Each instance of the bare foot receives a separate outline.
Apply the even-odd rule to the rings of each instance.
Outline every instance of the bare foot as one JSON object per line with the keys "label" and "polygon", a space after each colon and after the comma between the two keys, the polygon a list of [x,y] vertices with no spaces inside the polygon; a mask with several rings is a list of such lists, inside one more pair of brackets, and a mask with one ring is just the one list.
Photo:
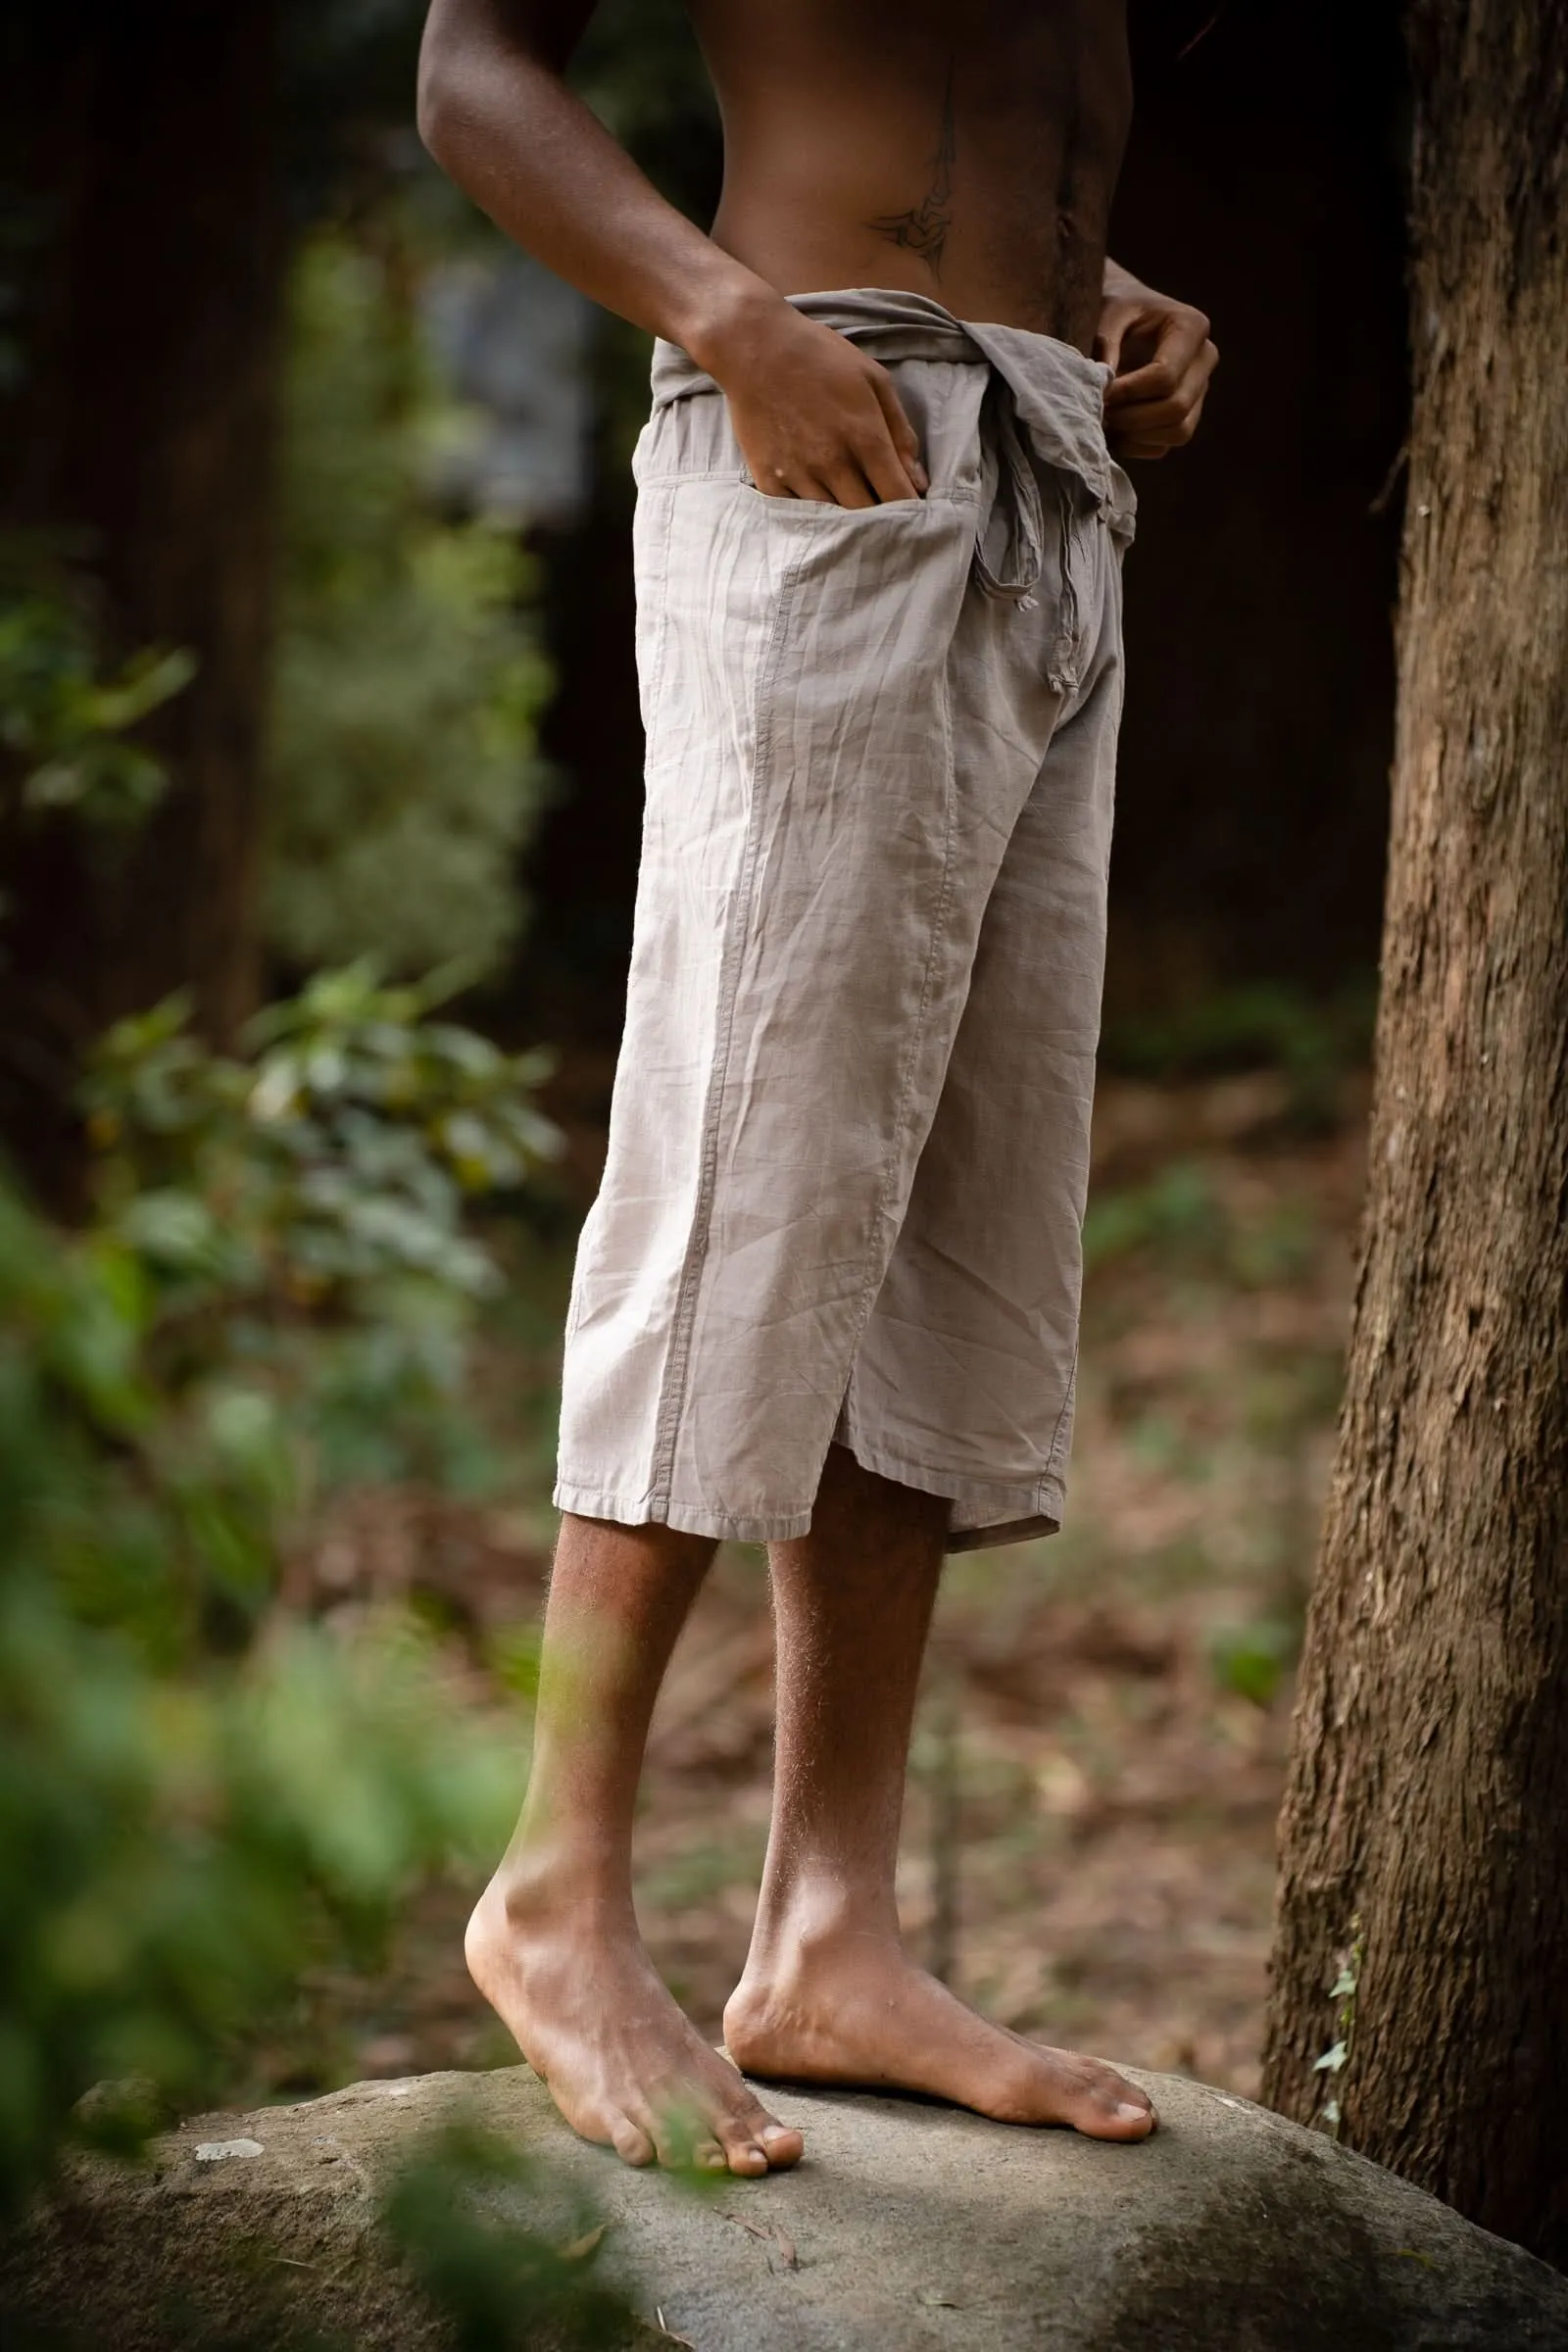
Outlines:
{"label": "bare foot", "polygon": [[664,1988],[647,1956],[629,1912],[614,1928],[587,1924],[590,1909],[540,1895],[536,1884],[497,1875],[467,1924],[466,1953],[470,1973],[573,2129],[588,2140],[612,2145],[629,2165],[686,2165],[752,2176],[796,2165],[805,2150],[801,2133],[769,2118],[731,2063],[703,2040]]}
{"label": "bare foot", "polygon": [[766,1977],[751,1963],[724,2015],[726,2046],[746,2074],[774,2079],[900,2088],[935,2095],[1005,2123],[1066,2126],[1092,2136],[1127,2141],[1147,2137],[1157,2120],[1146,2095],[1100,2060],[1038,2044],[985,2021],[932,1977],[912,1965],[891,1937],[842,1932],[779,1945],[789,1956]]}

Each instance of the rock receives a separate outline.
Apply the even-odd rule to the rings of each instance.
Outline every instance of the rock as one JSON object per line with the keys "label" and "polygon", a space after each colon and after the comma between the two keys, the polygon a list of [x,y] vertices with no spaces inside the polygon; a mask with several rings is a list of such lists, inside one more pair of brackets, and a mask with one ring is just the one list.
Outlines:
{"label": "rock", "polygon": [[[439,2333],[372,2234],[377,2193],[424,2129],[465,2116],[537,2154],[546,2179],[519,2213],[605,2279],[621,2281],[648,2323],[625,2341],[688,2340],[700,2352],[1497,2352],[1568,2347],[1568,2279],[1368,2162],[1246,2101],[1179,2079],[1141,2075],[1162,2116],[1154,2138],[1131,2148],[999,2125],[919,2101],[797,2090],[769,2093],[771,2105],[807,2132],[808,2161],[796,2174],[704,2188],[625,2168],[566,2132],[531,2073],[518,2070],[364,2084],[301,2106],[194,2121],[157,2143],[153,2165],[132,2172],[84,2162],[6,2259],[8,2306],[120,2352],[159,2352],[186,2340],[169,2315],[200,2307],[218,2341],[260,2342],[256,2280],[265,2275],[321,2328],[392,2352],[437,2344]],[[260,2152],[243,2162],[205,2160],[250,2141]]]}

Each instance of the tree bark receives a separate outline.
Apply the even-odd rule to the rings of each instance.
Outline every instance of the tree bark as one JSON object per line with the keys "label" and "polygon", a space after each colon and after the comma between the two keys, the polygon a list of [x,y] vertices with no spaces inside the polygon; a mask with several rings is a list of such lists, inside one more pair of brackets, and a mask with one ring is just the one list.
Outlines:
{"label": "tree bark", "polygon": [[[1412,190],[1414,397],[1399,629],[1399,694],[1367,1216],[1343,1419],[1305,1651],[1287,1803],[1263,2095],[1287,2115],[1314,2121],[1336,2095],[1343,2137],[1487,2226],[1568,2268],[1568,17],[1555,0],[1416,0],[1409,17],[1415,98]],[[1338,2042],[1346,2046],[1339,2072],[1313,2065]],[[1354,1990],[1328,1991],[1347,1960]]]}
{"label": "tree bark", "polygon": [[278,0],[89,0],[61,12],[27,0],[10,28],[15,70],[1,106],[10,153],[22,157],[32,250],[21,319],[21,378],[0,448],[0,523],[70,544],[101,582],[111,655],[157,643],[190,649],[199,663],[193,682],[148,723],[144,735],[172,769],[172,789],[131,845],[89,840],[68,822],[11,846],[0,1001],[0,1084],[10,1146],[51,1194],[67,1193],[75,1136],[69,1103],[83,1046],[108,1020],[188,986],[207,1033],[221,1040],[253,1004],[257,981],[256,883],[271,590],[273,473],[284,241],[277,159]]}

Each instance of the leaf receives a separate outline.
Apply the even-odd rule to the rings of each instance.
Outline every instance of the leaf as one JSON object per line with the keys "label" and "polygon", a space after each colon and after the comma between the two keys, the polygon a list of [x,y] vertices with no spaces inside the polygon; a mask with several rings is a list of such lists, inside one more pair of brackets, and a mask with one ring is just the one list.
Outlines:
{"label": "leaf", "polygon": [[558,2255],[562,2262],[569,2264],[586,2263],[597,2253],[611,2224],[607,2220],[559,2248]]}
{"label": "leaf", "polygon": [[1344,2068],[1348,2057],[1348,2043],[1341,2039],[1314,2061],[1312,2070],[1336,2074]]}

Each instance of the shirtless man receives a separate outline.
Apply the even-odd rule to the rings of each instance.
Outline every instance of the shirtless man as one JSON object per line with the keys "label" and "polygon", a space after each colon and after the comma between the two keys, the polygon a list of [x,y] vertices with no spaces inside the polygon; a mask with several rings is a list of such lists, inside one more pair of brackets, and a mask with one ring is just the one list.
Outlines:
{"label": "shirtless man", "polygon": [[[1107,220],[1132,103],[1120,0],[692,0],[725,125],[724,196],[710,235],[668,207],[561,77],[593,0],[433,0],[421,61],[419,127],[434,156],[515,241],[601,303],[656,333],[655,415],[639,448],[639,651],[649,741],[649,811],[627,1022],[605,1187],[585,1235],[568,1329],[557,1549],[526,1805],[466,1939],[471,1972],[574,2128],[624,2157],[758,2174],[799,2161],[803,2135],[771,2117],[745,2078],[908,2087],[1004,2119],[1134,2141],[1155,2123],[1146,2095],[1103,2064],[995,2029],[905,1956],[893,1891],[916,1682],[945,1549],[1054,1527],[1072,1400],[1081,1219],[1119,681],[1119,568],[1133,499],[1115,457],[1157,458],[1192,437],[1216,357],[1200,313],[1150,291],[1105,258]],[[675,1640],[720,1537],[768,1542],[778,1642],[776,1799],[754,1940],[715,2053],[669,1998],[639,1940],[630,1883],[633,1809],[651,1711]]]}

